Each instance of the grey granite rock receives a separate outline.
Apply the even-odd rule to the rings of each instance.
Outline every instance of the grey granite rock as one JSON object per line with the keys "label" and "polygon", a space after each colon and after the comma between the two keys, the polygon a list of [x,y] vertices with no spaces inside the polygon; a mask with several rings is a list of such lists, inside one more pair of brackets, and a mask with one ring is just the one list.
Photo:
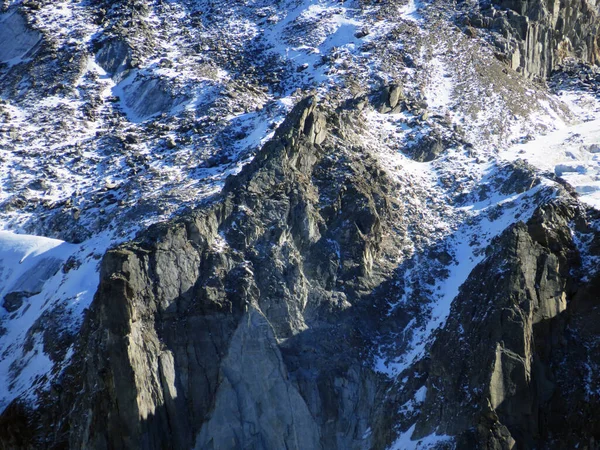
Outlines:
{"label": "grey granite rock", "polygon": [[488,4],[483,4],[482,10],[469,19],[469,23],[478,27],[487,28],[499,33],[494,39],[504,61],[514,69],[529,77],[545,79],[568,58],[573,58],[593,64],[598,62],[599,53],[597,41],[600,25],[598,7],[594,2],[582,1],[572,1],[548,3],[540,1],[498,0]]}
{"label": "grey granite rock", "polygon": [[[174,222],[153,226],[135,241],[107,252],[103,260],[98,292],[86,318],[71,366],[64,372],[61,390],[48,394],[46,406],[35,411],[39,434],[18,437],[34,447],[49,438],[42,430],[53,427],[52,445],[67,445],[71,448],[232,448],[277,449],[337,448],[354,449],[385,446],[392,437],[382,406],[389,381],[363,362],[370,343],[362,336],[376,323],[364,311],[372,306],[368,296],[387,270],[386,261],[377,257],[389,250],[380,246],[393,214],[384,195],[390,181],[369,162],[350,155],[334,165],[324,156],[329,136],[328,118],[311,97],[295,107],[275,136],[239,175],[229,179],[220,197],[214,202]],[[351,165],[362,173],[341,185],[332,182],[336,177],[347,176]],[[19,422],[17,406],[13,422]]]}
{"label": "grey granite rock", "polygon": [[[431,350],[427,382],[427,395],[414,438],[432,433],[458,435],[459,448],[567,448],[587,445],[597,424],[597,418],[588,413],[597,403],[585,395],[585,387],[574,381],[570,360],[579,358],[588,352],[589,345],[572,326],[582,320],[579,301],[597,303],[599,297],[586,288],[582,291],[578,271],[581,262],[569,227],[572,222],[585,220],[576,204],[557,201],[540,208],[527,224],[519,223],[507,230],[488,250],[488,257],[472,272],[453,305],[448,324],[439,334]],[[569,421],[560,423],[584,402],[588,404],[580,412],[585,418],[578,427]],[[587,316],[584,320],[594,321],[593,317]]]}

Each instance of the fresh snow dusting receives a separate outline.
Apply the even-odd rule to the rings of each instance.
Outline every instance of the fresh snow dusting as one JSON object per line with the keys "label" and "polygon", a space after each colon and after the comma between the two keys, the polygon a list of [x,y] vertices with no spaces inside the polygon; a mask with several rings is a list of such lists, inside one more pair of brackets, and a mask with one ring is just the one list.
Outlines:
{"label": "fresh snow dusting", "polygon": [[[72,347],[53,349],[54,359],[48,353],[49,348],[71,341],[78,331],[85,311],[89,306],[97,289],[99,278],[98,273],[100,258],[115,241],[114,236],[104,232],[80,245],[71,244],[58,240],[3,231],[0,235],[0,276],[1,282],[0,298],[4,298],[4,307],[0,312],[0,410],[4,409],[13,399],[20,397],[35,402],[37,391],[46,387],[50,380],[48,373],[65,366],[72,351]],[[21,305],[16,304],[7,311],[7,296],[20,299]]]}
{"label": "fresh snow dusting", "polygon": [[[69,63],[80,68],[71,83],[74,90],[29,97],[27,101],[2,101],[0,125],[0,202],[5,206],[0,212],[0,230],[6,230],[0,267],[4,281],[1,297],[4,302],[0,339],[0,380],[5,388],[0,394],[0,410],[15,398],[26,394],[30,400],[66,362],[70,353],[48,354],[50,331],[39,328],[43,320],[65,325],[55,332],[66,337],[76,332],[96,290],[100,259],[107,249],[134,236],[141,229],[197,205],[220,191],[226,176],[237,174],[271,136],[301,95],[294,91],[324,86],[323,94],[342,82],[347,69],[342,66],[358,52],[359,33],[367,23],[356,8],[336,2],[285,2],[280,9],[228,4],[210,6],[217,19],[198,26],[196,12],[207,6],[203,2],[163,3],[150,7],[144,21],[155,35],[147,42],[148,33],[132,34],[132,46],[143,48],[151,41],[152,51],[133,68],[122,61],[115,73],[108,73],[94,53],[87,52],[95,45],[101,48],[105,41],[96,41],[103,31],[85,3],[53,2],[35,11],[35,32],[15,10],[0,16],[0,61],[12,65],[27,64],[43,33],[53,37],[56,47],[77,50],[84,57]],[[224,57],[229,51],[243,54],[249,45],[256,65],[290,70],[290,81],[281,80],[279,90],[247,82]],[[39,280],[29,282],[31,265],[39,262],[45,271]],[[388,28],[382,23],[372,28],[369,39],[375,39]],[[336,69],[330,73],[322,58],[334,54]]]}
{"label": "fresh snow dusting", "polygon": [[422,18],[418,11],[419,9],[419,3],[415,0],[408,0],[407,4],[401,11],[400,15],[403,19],[417,22],[422,21]]}
{"label": "fresh snow dusting", "polygon": [[[500,157],[510,160],[522,159],[543,171],[562,178],[575,188],[576,192],[580,195],[580,199],[596,209],[600,209],[600,112],[593,119],[588,116],[590,110],[573,107],[579,114],[584,116],[587,120],[573,125],[564,124],[557,120],[558,129],[547,134],[513,146],[500,153]],[[565,100],[570,99],[566,95]]]}
{"label": "fresh snow dusting", "polygon": [[[321,61],[330,54],[341,62],[345,60],[344,56],[357,53],[360,41],[356,34],[367,25],[358,14],[358,10],[339,2],[305,0],[282,16],[277,18],[276,24],[271,28],[264,31],[261,40],[269,51],[275,53],[283,60],[295,67],[298,72],[296,81],[289,89],[289,93],[297,89],[298,84],[312,87],[323,93],[340,83],[340,76],[344,75],[345,69],[329,69]],[[334,59],[334,67],[337,65]]]}
{"label": "fresh snow dusting", "polygon": [[[551,184],[547,181],[523,193],[509,197],[495,196],[484,201],[457,208],[457,214],[461,214],[463,222],[457,229],[445,238],[448,244],[447,252],[453,256],[454,263],[449,267],[447,276],[437,280],[431,288],[433,294],[430,300],[431,304],[426,313],[427,320],[420,326],[413,320],[400,332],[408,338],[405,350],[400,356],[389,358],[387,346],[381,348],[375,362],[375,366],[378,371],[392,377],[398,376],[424,356],[435,330],[444,326],[454,299],[471,272],[485,257],[484,249],[498,236],[511,225],[519,221],[526,221],[533,213],[538,203],[532,199]],[[390,312],[408,302],[413,290],[408,286],[403,297],[396,303],[390,305]],[[404,276],[405,280],[411,279],[413,269],[408,269]],[[421,269],[417,265],[415,272]]]}
{"label": "fresh snow dusting", "polygon": [[392,450],[424,450],[436,448],[437,445],[444,443],[452,443],[452,437],[445,435],[437,435],[433,434],[419,439],[411,439],[416,425],[412,425],[408,430],[400,434],[399,436],[389,449]]}
{"label": "fresh snow dusting", "polygon": [[[71,63],[77,67],[72,89],[15,101],[2,99],[0,125],[0,283],[5,308],[0,308],[0,411],[18,396],[31,401],[67,363],[73,347],[56,352],[49,341],[75,336],[97,289],[101,256],[111,247],[129,239],[150,224],[166,220],[207,201],[220,191],[227,176],[237,174],[267,140],[299,99],[316,92],[324,104],[342,94],[354,100],[365,99],[360,124],[347,132],[400,186],[397,200],[407,216],[405,247],[398,250],[399,283],[403,294],[389,301],[388,317],[426,291],[418,300],[423,314],[394,331],[401,348],[387,340],[376,348],[375,369],[402,384],[400,375],[425,356],[435,330],[444,326],[453,301],[474,267],[485,258],[485,248],[510,225],[530,217],[540,196],[552,197],[553,174],[569,182],[587,203],[600,209],[600,110],[597,98],[573,91],[550,96],[533,84],[514,77],[525,91],[514,94],[515,85],[495,85],[484,75],[496,62],[491,52],[451,26],[427,22],[427,4],[409,0],[394,13],[394,20],[382,20],[377,5],[365,6],[356,1],[284,0],[275,7],[269,2],[188,1],[152,3],[142,21],[147,27],[122,42],[148,54],[134,55],[111,74],[101,67],[97,49],[115,36],[96,39],[104,32],[83,2],[46,2],[36,14],[33,30],[14,12],[0,14],[0,62],[12,67],[31,62],[43,33],[53,36],[62,54],[81,49],[82,59]],[[479,187],[501,172],[504,163],[523,159],[547,173],[542,183],[519,194],[477,196]],[[368,102],[389,83],[403,84],[405,95],[416,94],[400,113],[382,114]],[[442,275],[427,285],[422,274],[429,269],[426,252],[440,244],[450,257]],[[414,424],[395,441],[393,449],[425,449],[450,440],[449,436],[430,436],[413,441]],[[419,162],[408,151],[432,134],[443,143],[444,153],[432,161]],[[421,387],[403,407],[416,411],[425,398],[427,388]],[[520,94],[532,100],[518,112],[511,102]],[[60,329],[48,330],[41,325],[49,314]],[[224,250],[228,243],[218,238],[214,250]]]}
{"label": "fresh snow dusting", "polygon": [[13,65],[22,62],[24,57],[38,44],[41,39],[40,34],[27,28],[25,21],[20,15],[14,12],[8,12],[0,15],[0,63],[4,62]]}
{"label": "fresh snow dusting", "polygon": [[426,386],[423,386],[417,390],[414,395],[412,399],[399,407],[400,411],[405,412],[413,412],[419,409],[420,405],[425,401],[427,390]]}
{"label": "fresh snow dusting", "polygon": [[[454,299],[471,272],[485,257],[484,250],[494,238],[518,221],[526,221],[533,213],[541,197],[547,200],[553,197],[554,175],[562,177],[571,184],[588,204],[600,209],[600,144],[598,100],[585,93],[561,92],[557,95],[543,96],[533,88],[525,88],[524,95],[531,99],[531,110],[522,111],[523,116],[503,116],[511,98],[504,86],[484,97],[488,102],[473,115],[460,93],[479,88],[477,79],[470,80],[468,71],[457,71],[456,60],[448,57],[449,52],[433,44],[431,50],[433,56],[427,61],[424,93],[430,110],[461,126],[471,124],[465,131],[470,145],[468,149],[457,144],[455,149],[446,149],[446,155],[433,162],[415,162],[405,155],[405,148],[422,137],[412,124],[425,121],[421,129],[427,130],[430,120],[409,112],[389,115],[368,111],[366,116],[370,149],[392,176],[402,183],[410,182],[409,215],[413,206],[417,206],[431,245],[437,240],[446,243],[444,250],[454,257],[446,275],[427,288],[427,306],[424,310],[425,321],[410,320],[406,326],[395,332],[402,345],[400,354],[394,352],[394,345],[387,341],[379,347],[375,361],[375,369],[395,379],[425,355],[435,330],[444,326]],[[516,195],[502,195],[494,191],[484,199],[476,200],[478,186],[499,173],[504,163],[525,160],[542,171],[542,183]],[[427,257],[420,259],[419,248],[412,248],[413,269],[407,266],[400,282],[403,286],[403,296],[391,302],[388,316],[408,302],[415,294],[414,286],[422,288],[419,274]],[[449,200],[449,192],[439,184],[449,177],[466,180],[461,191],[471,202],[456,204]],[[489,139],[485,134],[488,130],[493,136]],[[424,202],[431,207],[422,209]]]}
{"label": "fresh snow dusting", "polygon": [[452,100],[453,85],[453,81],[450,73],[447,72],[445,63],[443,61],[441,56],[438,55],[430,60],[428,70],[431,80],[425,94],[429,107],[436,111],[446,112],[446,111]]}
{"label": "fresh snow dusting", "polygon": [[[584,202],[600,210],[600,111],[597,100],[585,93],[561,92],[547,101],[538,99],[539,110],[529,116],[530,123],[514,121],[507,126],[504,142],[516,144],[489,148],[478,142],[465,152],[459,146],[434,162],[424,163],[412,161],[402,153],[411,138],[410,114],[388,116],[372,112],[367,114],[372,144],[371,150],[390,174],[405,183],[410,179],[414,203],[420,189],[428,193],[428,202],[435,210],[433,197],[448,198],[439,181],[448,176],[469,180],[461,191],[469,201],[447,206],[441,215],[422,213],[433,235],[445,243],[444,251],[453,256],[446,275],[436,279],[425,299],[418,300],[427,304],[418,320],[414,318],[393,333],[393,337],[384,339],[376,352],[374,368],[402,385],[410,378],[401,375],[409,373],[414,364],[426,356],[436,330],[444,326],[455,298],[472,271],[485,257],[485,248],[498,236],[514,223],[528,220],[539,204],[556,196],[554,176],[560,177],[573,186]],[[541,182],[519,194],[504,195],[496,191],[477,199],[477,187],[485,184],[500,173],[505,162],[518,163],[523,160],[540,170]],[[431,108],[441,111],[452,109],[454,78],[435,57],[430,63],[428,102]],[[416,247],[413,251],[413,264],[406,267],[399,282],[403,287],[403,295],[390,303],[388,318],[397,309],[408,305],[417,289],[422,290],[422,274],[427,257],[420,259]],[[416,424],[399,436],[391,449],[429,449],[443,443],[451,443],[452,437],[432,435],[419,439],[412,439]],[[426,394],[423,386],[399,411],[409,416],[419,409],[419,400]],[[480,111],[478,121],[484,122],[495,113],[493,108]],[[556,107],[562,102],[567,105],[572,117],[566,116]],[[460,114],[455,114],[452,120],[460,119]],[[585,262],[596,266],[598,261]]]}
{"label": "fresh snow dusting", "polygon": [[[53,366],[52,362],[44,352],[41,334],[43,330],[40,326],[37,332],[31,333],[32,327],[46,308],[50,298],[40,295],[46,287],[53,284],[52,279],[56,277],[62,265],[76,250],[76,246],[57,240],[34,236],[17,235],[10,232],[0,232],[0,297],[5,299],[5,307],[0,312],[0,409],[4,409],[11,400],[38,387],[44,377]],[[13,313],[6,310],[6,296],[11,293],[16,297],[22,297],[19,301],[25,304]]]}

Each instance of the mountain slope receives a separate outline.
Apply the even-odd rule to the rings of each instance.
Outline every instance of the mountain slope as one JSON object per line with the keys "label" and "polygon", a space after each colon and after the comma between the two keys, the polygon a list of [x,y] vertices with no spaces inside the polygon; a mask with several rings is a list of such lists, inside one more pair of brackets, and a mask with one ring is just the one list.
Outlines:
{"label": "mountain slope", "polygon": [[0,442],[4,448],[551,448],[594,446],[597,435],[596,322],[598,243],[597,174],[595,122],[599,114],[596,75],[597,10],[589,3],[539,4],[290,1],[190,2],[4,2],[0,17],[1,219],[0,266],[2,276]]}

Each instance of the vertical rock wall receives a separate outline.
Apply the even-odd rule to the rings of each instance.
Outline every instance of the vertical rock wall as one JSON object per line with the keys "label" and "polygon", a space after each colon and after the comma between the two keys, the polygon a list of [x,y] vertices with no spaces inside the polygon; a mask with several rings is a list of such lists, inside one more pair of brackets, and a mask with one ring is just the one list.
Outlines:
{"label": "vertical rock wall", "polygon": [[489,3],[481,2],[478,12],[470,11],[468,23],[477,27],[489,29],[495,32],[491,38],[493,42],[498,48],[500,56],[514,69],[529,77],[545,79],[568,58],[574,58],[592,64],[597,64],[600,55],[599,40],[599,26],[598,6],[593,2],[585,0],[570,0],[561,2],[537,0],[532,1],[510,0],[500,0]]}
{"label": "vertical rock wall", "polygon": [[[587,307],[584,320],[580,302],[599,305],[598,294],[581,287],[580,257],[569,226],[575,222],[585,231],[585,219],[575,205],[558,202],[540,208],[527,224],[518,224],[505,232],[490,248],[488,258],[472,272],[452,307],[451,317],[432,347],[425,404],[414,437],[425,436],[433,432],[458,436],[459,448],[576,448],[593,442],[599,424],[598,417],[590,412],[599,406],[597,397],[589,395],[574,360],[588,360],[590,350],[596,346],[595,342],[572,327],[582,319],[591,324],[599,317]],[[582,419],[577,425],[567,419],[573,412]],[[594,370],[590,380],[596,387],[597,375]]]}

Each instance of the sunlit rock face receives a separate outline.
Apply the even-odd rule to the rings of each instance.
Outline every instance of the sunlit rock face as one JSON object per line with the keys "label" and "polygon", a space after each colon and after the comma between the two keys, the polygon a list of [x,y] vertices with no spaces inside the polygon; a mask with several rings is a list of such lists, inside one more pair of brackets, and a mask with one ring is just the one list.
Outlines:
{"label": "sunlit rock face", "polygon": [[593,2],[583,1],[555,2],[508,0],[504,1],[480,2],[476,8],[468,9],[466,23],[491,30],[492,34],[491,39],[498,48],[503,59],[514,69],[528,77],[544,79],[571,57],[596,65],[600,55],[598,46],[599,16],[598,6]]}

